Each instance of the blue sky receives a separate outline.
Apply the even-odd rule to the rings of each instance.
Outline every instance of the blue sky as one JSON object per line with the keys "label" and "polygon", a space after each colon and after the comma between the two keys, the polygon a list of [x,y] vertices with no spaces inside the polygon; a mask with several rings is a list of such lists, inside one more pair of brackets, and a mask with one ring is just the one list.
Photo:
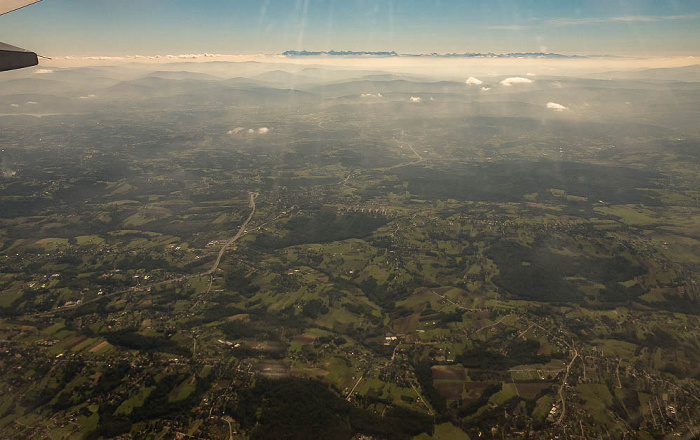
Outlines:
{"label": "blue sky", "polygon": [[606,0],[494,0],[488,1],[454,0],[44,0],[37,4],[4,16],[0,17],[0,41],[28,48],[49,56],[208,53],[279,53],[287,49],[328,50],[393,50],[404,53],[447,52],[504,52],[545,51],[571,54],[670,55],[700,55],[700,1]]}

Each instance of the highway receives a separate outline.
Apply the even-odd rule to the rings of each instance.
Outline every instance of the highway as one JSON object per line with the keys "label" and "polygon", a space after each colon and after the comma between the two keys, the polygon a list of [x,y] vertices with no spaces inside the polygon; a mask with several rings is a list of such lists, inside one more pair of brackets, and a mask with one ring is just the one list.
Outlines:
{"label": "highway", "polygon": [[219,252],[216,260],[211,269],[200,275],[209,275],[210,279],[209,286],[206,292],[199,296],[197,300],[189,310],[194,310],[200,303],[210,293],[213,282],[213,277],[219,266],[224,253],[233,243],[246,233],[247,226],[253,217],[256,211],[255,199],[258,195],[258,193],[249,192],[251,212],[236,234],[223,245]]}
{"label": "highway", "polygon": [[250,200],[250,206],[252,209],[248,217],[245,221],[241,226],[237,234],[227,241],[222,247],[220,251],[214,264],[210,270],[204,273],[204,275],[210,275],[215,273],[226,250],[246,232],[247,225],[251,220],[256,212],[256,208],[255,199],[258,195],[257,193],[249,192]]}
{"label": "highway", "polygon": [[561,413],[556,423],[560,425],[565,416],[566,407],[565,406],[565,399],[563,393],[564,388],[567,384],[569,374],[572,366],[575,361],[579,355],[577,350],[573,348],[574,352],[574,356],[569,364],[568,364],[564,378],[558,392],[560,398],[561,404]]}

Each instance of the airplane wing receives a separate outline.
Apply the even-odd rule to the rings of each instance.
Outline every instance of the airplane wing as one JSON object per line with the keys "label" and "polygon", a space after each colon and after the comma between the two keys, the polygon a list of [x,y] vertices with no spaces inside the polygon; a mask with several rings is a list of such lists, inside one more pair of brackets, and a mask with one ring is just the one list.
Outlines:
{"label": "airplane wing", "polygon": [[5,43],[0,43],[0,71],[4,71],[18,69],[38,65],[38,58],[37,54]]}
{"label": "airplane wing", "polygon": [[41,1],[42,0],[0,0],[0,16],[7,13]]}
{"label": "airplane wing", "polygon": [[[0,43],[0,71],[4,71],[18,69],[38,65],[38,57],[36,53],[4,43]],[[0,0],[0,15],[19,9],[42,0]]]}

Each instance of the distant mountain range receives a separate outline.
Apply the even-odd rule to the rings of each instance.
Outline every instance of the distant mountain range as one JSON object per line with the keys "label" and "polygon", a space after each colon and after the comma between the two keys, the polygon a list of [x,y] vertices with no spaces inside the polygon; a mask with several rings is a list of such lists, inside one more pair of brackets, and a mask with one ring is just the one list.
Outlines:
{"label": "distant mountain range", "polygon": [[442,54],[438,53],[422,54],[400,54],[394,51],[337,51],[333,50],[327,51],[305,51],[289,50],[282,53],[286,56],[362,56],[385,57],[437,57],[470,58],[587,58],[586,56],[576,55],[566,55],[554,53],[536,52],[512,53],[468,53],[450,53]]}

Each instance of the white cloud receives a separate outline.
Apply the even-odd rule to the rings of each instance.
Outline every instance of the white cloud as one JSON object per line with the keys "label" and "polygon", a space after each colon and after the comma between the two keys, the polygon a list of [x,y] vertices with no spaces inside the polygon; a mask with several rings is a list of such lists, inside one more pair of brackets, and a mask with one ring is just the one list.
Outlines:
{"label": "white cloud", "polygon": [[182,54],[174,56],[168,55],[168,57],[178,58],[181,59],[188,59],[207,58],[211,58],[216,56],[216,55],[208,53],[202,53],[200,54]]}
{"label": "white cloud", "polygon": [[252,135],[259,134],[261,135],[269,133],[271,129],[267,127],[260,127],[256,129],[252,128],[237,127],[232,129],[227,132],[228,135],[235,135],[245,133]]}
{"label": "white cloud", "polygon": [[373,94],[369,93],[364,93],[366,94],[361,94],[361,98],[383,98],[383,95],[380,93]]}
{"label": "white cloud", "polygon": [[488,29],[493,30],[503,30],[514,31],[525,30],[529,29],[529,26],[521,25],[494,25],[490,26],[487,26]]}
{"label": "white cloud", "polygon": [[84,96],[80,96],[79,99],[91,99],[95,97],[97,95],[92,94],[91,94]]}
{"label": "white cloud", "polygon": [[514,84],[528,84],[534,82],[530,79],[521,77],[509,77],[500,82],[502,85],[506,86],[510,86]]}
{"label": "white cloud", "polygon": [[544,20],[545,23],[555,26],[570,26],[605,23],[622,23],[637,22],[646,23],[662,21],[689,20],[698,18],[699,14],[690,14],[686,15],[631,15],[625,16],[603,17],[566,18],[557,18]]}
{"label": "white cloud", "polygon": [[14,103],[9,105],[14,108],[18,108],[19,106],[19,104]]}
{"label": "white cloud", "polygon": [[546,105],[546,108],[554,111],[561,112],[567,110],[569,108],[561,104],[552,102],[548,102]]}
{"label": "white cloud", "polygon": [[470,76],[466,81],[466,84],[471,86],[472,85],[480,85],[484,82],[474,77]]}
{"label": "white cloud", "polygon": [[485,91],[483,92],[491,90],[491,87],[487,87],[483,86],[485,87],[481,87],[481,91]]}
{"label": "white cloud", "polygon": [[528,72],[527,74],[526,72],[526,76],[528,76],[532,77],[537,76],[535,75],[537,74]]}
{"label": "white cloud", "polygon": [[411,96],[409,101],[412,102],[421,102],[422,100],[422,98],[418,97]]}
{"label": "white cloud", "polygon": [[24,104],[29,105],[37,105],[38,103],[34,101],[28,101]]}
{"label": "white cloud", "polygon": [[33,72],[36,74],[49,74],[54,72],[54,70],[50,69],[38,69]]}

